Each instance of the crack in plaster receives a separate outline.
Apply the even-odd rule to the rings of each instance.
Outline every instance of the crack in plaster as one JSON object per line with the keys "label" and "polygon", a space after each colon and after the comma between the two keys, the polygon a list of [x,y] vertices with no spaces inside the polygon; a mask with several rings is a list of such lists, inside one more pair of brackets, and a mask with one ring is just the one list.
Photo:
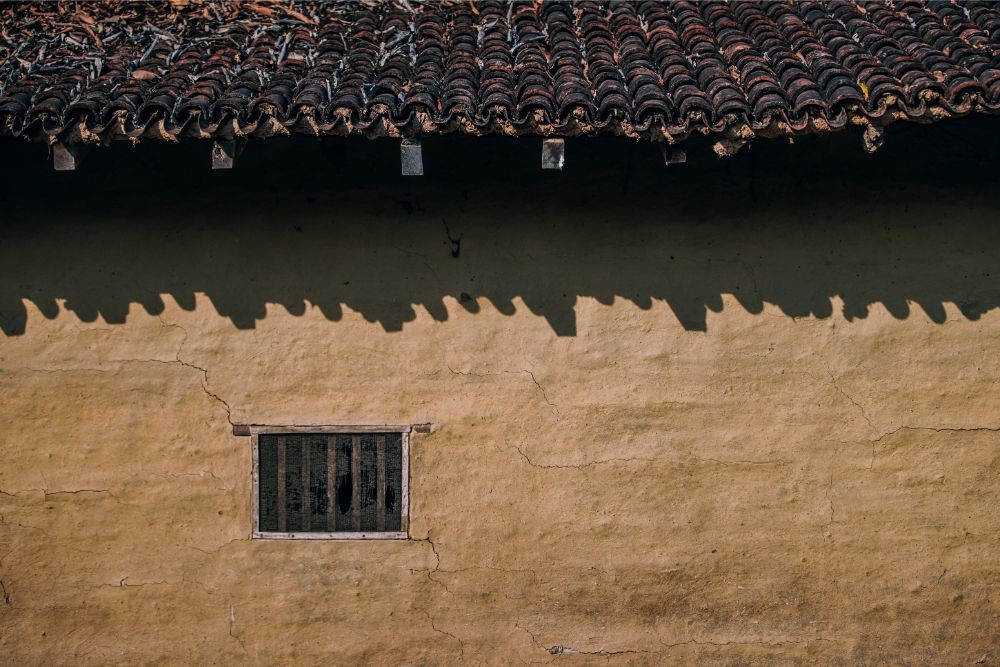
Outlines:
{"label": "crack in plaster", "polygon": [[203,590],[206,595],[215,596],[222,596],[223,594],[210,588],[203,582],[185,577],[181,577],[179,581],[161,580],[144,581],[137,583],[127,583],[128,575],[124,575],[117,582],[111,583],[103,582],[85,586],[79,585],[70,585],[74,588],[85,590],[105,588],[116,588],[121,589],[136,588],[140,588],[148,586],[174,586],[193,585]]}
{"label": "crack in plaster", "polygon": [[538,648],[542,650],[547,650],[537,639],[536,635],[532,631],[525,627],[519,624],[519,623],[516,619],[513,625],[517,628],[528,634],[533,644]]}
{"label": "crack in plaster", "polygon": [[712,462],[723,466],[744,465],[789,465],[789,461],[784,459],[762,460],[733,460],[727,461],[719,459],[704,457],[700,457],[688,452],[686,456],[702,462]]}
{"label": "crack in plaster", "polygon": [[828,528],[834,524],[835,520],[835,507],[831,495],[830,495],[833,488],[834,482],[833,474],[831,474],[829,483],[825,492],[825,497],[829,506],[829,520],[825,527]]}
{"label": "crack in plaster", "polygon": [[410,568],[411,574],[424,573],[430,581],[440,586],[450,594],[454,594],[444,581],[434,578],[434,574],[440,573],[447,574],[457,574],[465,572],[486,570],[514,574],[530,574],[533,579],[537,579],[537,573],[532,569],[504,568],[486,565],[476,565],[455,569],[446,570],[441,568],[441,557],[436,545],[428,534],[428,537],[421,539],[414,539],[413,541],[427,542],[435,555],[436,562],[433,568]]}
{"label": "crack in plaster", "polygon": [[[187,330],[178,325],[163,323],[160,317],[162,327],[179,329],[184,333],[184,337],[179,344],[173,360],[132,358],[115,360],[111,362],[120,365],[131,363],[157,363],[167,365],[179,365],[199,371],[202,375],[201,388],[208,397],[222,405],[226,413],[227,422],[232,426],[236,425],[232,420],[232,411],[228,402],[209,389],[209,373],[207,369],[181,359],[180,355],[188,335]],[[105,368],[82,367],[74,368],[40,368],[28,366],[18,367],[20,369],[38,373],[67,373],[84,372],[103,373],[116,372],[116,370]]]}
{"label": "crack in plaster", "polygon": [[929,431],[938,433],[955,432],[1000,432],[1000,427],[942,427],[942,428],[923,426],[903,425],[883,433],[871,441],[872,447],[872,457],[868,469],[872,470],[874,465],[877,445],[884,439],[903,431]]}
{"label": "crack in plaster", "polygon": [[0,579],[0,595],[1,593],[4,604],[10,606],[11,604],[11,598],[2,579]]}
{"label": "crack in plaster", "polygon": [[862,417],[874,431],[878,431],[871,419],[868,416],[864,406],[857,402],[854,398],[849,395],[839,386],[838,379],[831,371],[828,371],[829,376],[836,391],[858,409]]}
{"label": "crack in plaster", "polygon": [[419,258],[422,262],[427,270],[431,274],[438,285],[442,285],[442,282],[436,270],[430,262],[426,254],[425,254],[412,250],[405,249],[397,246],[390,246],[395,250],[403,254],[410,255]]}
{"label": "crack in plaster", "polygon": [[[120,578],[117,583],[100,583],[86,588],[101,588],[109,587],[122,589],[133,588],[140,588],[148,586],[169,586],[194,585],[202,589],[207,595],[216,596],[221,596],[222,594],[209,588],[205,583],[184,577],[179,581],[158,580],[135,583],[129,583],[127,575]],[[227,597],[229,605],[229,619],[227,631],[229,636],[238,643],[245,656],[249,654],[244,641],[235,631],[235,606],[231,595]],[[0,579],[0,590],[2,590],[5,602],[10,605],[10,599]],[[85,588],[80,586],[75,588]]]}
{"label": "crack in plaster", "polygon": [[436,562],[434,568],[410,568],[411,575],[422,571],[430,581],[442,587],[449,593],[452,593],[445,583],[434,579],[433,574],[440,570],[441,562],[441,558],[436,546],[428,533],[427,537],[420,539],[413,539],[416,541],[427,542],[435,556]]}
{"label": "crack in plaster", "polygon": [[[173,472],[145,472],[141,475],[134,477],[140,479],[146,477],[155,477],[176,479],[189,477],[202,478],[209,477],[219,482],[223,482],[223,480],[210,470],[206,469],[198,472],[175,473]],[[223,485],[216,487],[219,490],[232,493],[236,492],[236,485],[230,486]]]}
{"label": "crack in plaster", "polygon": [[557,409],[555,411],[558,415],[558,410],[556,405],[549,399],[547,394],[544,388],[538,381],[531,370],[523,370],[520,372],[528,374],[532,381],[540,391],[546,403],[552,407]]}
{"label": "crack in plaster", "polygon": [[989,427],[985,426],[971,427],[943,427],[939,428],[935,427],[921,426],[904,425],[885,433],[874,440],[878,442],[887,437],[904,430],[925,431],[929,431],[941,433],[946,432],[1000,432],[1000,427]]}
{"label": "crack in plaster", "polygon": [[[46,488],[31,487],[13,491],[8,491],[0,489],[0,495],[16,498],[22,494],[33,492],[38,492],[42,494],[43,502],[53,496],[60,495],[74,495],[83,493],[106,494],[119,504],[131,507],[141,507],[132,503],[127,503],[122,500],[109,489],[94,489],[88,488],[51,491]],[[35,528],[32,526],[25,526],[30,527]]]}
{"label": "crack in plaster", "polygon": [[[884,432],[870,440],[871,446],[871,455],[868,470],[872,470],[877,456],[877,449],[882,440],[904,430],[943,432],[1000,432],[1000,427],[942,427],[942,428],[923,426],[901,425],[894,429]],[[832,371],[828,371],[829,376],[836,391],[856,408],[874,433],[879,433],[881,429],[879,429],[868,415],[865,407],[842,389]]]}
{"label": "crack in plaster", "polygon": [[[115,360],[111,363],[122,365],[132,363],[156,363],[166,365],[179,365],[200,371],[204,376],[207,383],[208,370],[180,359],[169,360],[157,359],[128,358]],[[65,368],[41,368],[29,366],[15,367],[15,370],[25,370],[38,373],[69,373],[88,372],[101,374],[106,373],[117,372],[117,369],[85,367]],[[203,388],[207,394],[224,405],[228,412],[230,407],[224,400],[212,393],[203,384]]]}
{"label": "crack in plaster", "polygon": [[147,473],[148,475],[158,477],[168,477],[172,478],[191,477],[201,477],[208,476],[218,481],[223,481],[210,470],[203,470],[198,472],[184,473],[174,473],[170,472],[164,473]]}
{"label": "crack in plaster", "polygon": [[[836,642],[836,639],[825,638],[818,636],[813,638],[795,639],[785,639],[773,641],[763,640],[735,640],[719,641],[691,639],[670,643],[659,640],[660,644],[668,651],[676,647],[686,645],[723,647],[728,646],[753,646],[776,647],[792,644],[803,644],[813,642]],[[536,634],[525,626],[515,619],[514,627],[526,633],[537,648],[546,651],[551,655],[570,654],[593,655],[608,657],[616,655],[633,654],[648,654],[661,652],[646,649],[594,650],[581,650],[558,644],[546,646],[540,642]]]}
{"label": "crack in plaster", "polygon": [[559,645],[554,645],[545,649],[552,655],[565,654],[573,654],[607,656],[630,654],[644,654],[649,653],[652,651],[637,649],[607,650],[602,649],[596,650],[579,650]]}
{"label": "crack in plaster", "polygon": [[128,576],[122,576],[117,584],[100,584],[100,586],[107,586],[123,588],[133,587],[134,588],[139,588],[147,586],[160,585],[171,585],[173,582],[163,580],[157,581],[152,581],[130,584],[127,583]]}
{"label": "crack in plaster", "polygon": [[539,641],[535,633],[515,620],[514,626],[526,633],[537,648],[545,651],[551,655],[569,654],[592,655],[607,657],[628,654],[646,654],[655,652],[647,649],[631,649],[609,650],[604,649],[592,650],[585,650],[575,649],[567,646],[556,644],[550,646],[546,646]]}
{"label": "crack in plaster", "polygon": [[[868,470],[873,470],[877,455],[878,447],[882,440],[905,430],[916,431],[928,431],[940,433],[945,432],[1000,432],[1000,427],[937,427],[902,425],[889,431],[883,432],[875,438],[870,439],[871,453]],[[868,415],[864,406],[848,394],[839,386],[838,379],[832,372],[827,371],[836,391],[858,409],[862,417],[868,424],[871,429],[877,433],[879,430]],[[835,509],[831,494],[834,482],[833,475],[825,492],[825,497],[829,506],[830,518],[825,527],[828,528],[835,523]]]}
{"label": "crack in plaster", "polygon": [[450,248],[452,258],[457,258],[460,256],[461,244],[464,234],[461,234],[456,238],[452,236],[451,231],[446,219],[442,218],[441,221],[444,227],[446,237]]}
{"label": "crack in plaster", "polygon": [[51,496],[66,494],[73,495],[83,493],[106,493],[113,496],[109,489],[96,489],[82,488],[84,489],[68,490],[62,490],[50,492],[44,489],[36,489],[42,491],[44,499],[47,499]]}
{"label": "crack in plaster", "polygon": [[620,462],[652,462],[657,459],[640,457],[632,458],[625,458],[617,457],[613,458],[596,460],[580,464],[539,464],[532,461],[522,449],[519,445],[508,445],[512,448],[516,450],[528,465],[541,469],[581,469],[597,465]]}
{"label": "crack in plaster", "polygon": [[235,634],[234,630],[235,620],[235,607],[232,602],[232,598],[230,596],[228,635],[232,638],[239,644],[244,654],[248,656],[248,651],[242,638]]}
{"label": "crack in plaster", "polygon": [[477,565],[451,570],[436,569],[437,572],[449,574],[454,574],[472,571],[480,571],[482,570],[500,572],[512,574],[531,574],[533,578],[537,577],[536,572],[532,569],[504,568],[486,565]]}
{"label": "crack in plaster", "polygon": [[[546,464],[534,463],[520,446],[510,444],[509,441],[505,441],[508,447],[515,449],[526,463],[533,467],[541,469],[580,469],[602,464],[640,462],[650,463],[660,460],[655,457],[616,457],[591,461],[580,464]],[[728,461],[707,457],[699,457],[687,451],[686,456],[698,461],[715,463],[724,466],[747,465],[752,466],[775,465],[789,465],[790,461],[783,459],[751,460],[734,460]]]}
{"label": "crack in plaster", "polygon": [[[841,388],[838,382],[838,378],[832,372],[828,370],[828,374],[834,387],[835,391],[848,401],[859,410],[861,416],[867,423],[870,429],[876,433],[880,430],[875,425],[868,415],[863,405],[858,402]],[[868,468],[870,471],[873,467],[877,452],[877,446],[876,441],[872,441],[871,446],[871,456]]]}
{"label": "crack in plaster", "polygon": [[[49,534],[47,530],[43,528],[36,526],[28,524],[18,522],[11,525],[22,528],[30,530],[34,530],[39,532],[46,536]],[[82,550],[78,550],[85,554]]]}
{"label": "crack in plaster", "polygon": [[766,303],[761,294],[754,265],[750,261],[743,259],[742,262],[750,274],[752,284],[753,292],[756,297],[762,304]]}
{"label": "crack in plaster", "polygon": [[485,372],[458,371],[449,366],[446,366],[452,374],[465,376],[482,377],[496,376],[506,374],[527,374],[540,392],[545,403],[552,408],[553,413],[561,417],[558,406],[550,400],[546,391],[542,384],[536,378],[532,370],[527,369],[519,370],[506,370],[498,372],[483,371]]}
{"label": "crack in plaster", "polygon": [[838,640],[828,638],[818,637],[813,638],[779,640],[775,641],[759,640],[731,640],[723,642],[719,642],[707,640],[700,640],[692,639],[671,643],[660,642],[665,648],[669,649],[680,646],[687,645],[729,646],[734,645],[743,646],[747,645],[766,646],[781,646],[791,644],[800,644],[814,642],[835,642]]}
{"label": "crack in plaster", "polygon": [[204,549],[191,545],[183,545],[188,548],[210,555],[215,554],[231,544],[238,542],[243,542],[250,541],[252,537],[249,536],[245,537],[233,538],[214,549]]}
{"label": "crack in plaster", "polygon": [[423,614],[427,617],[432,629],[436,632],[451,638],[458,642],[463,661],[465,657],[465,645],[463,640],[457,636],[451,633],[437,627],[433,617],[427,610],[421,610]]}
{"label": "crack in plaster", "polygon": [[232,411],[228,402],[216,394],[209,390],[208,386],[209,380],[209,371],[205,368],[183,361],[178,356],[175,363],[200,371],[203,375],[201,386],[204,393],[211,398],[222,405],[226,413],[226,418],[230,426],[236,426],[232,420]]}
{"label": "crack in plaster", "polygon": [[[53,496],[66,494],[71,495],[85,493],[106,494],[120,504],[132,507],[140,507],[140,505],[125,502],[109,489],[88,488],[74,489],[66,489],[54,491],[49,491],[47,487],[29,487],[14,491],[0,490],[0,496],[6,496],[12,498],[17,498],[21,495],[31,492],[41,492],[44,501]],[[210,470],[204,470],[197,473],[149,473],[128,478],[130,480],[144,480],[146,476],[170,478],[195,477],[202,478],[207,476],[221,482],[222,480]],[[219,490],[233,492],[236,488],[221,486]]]}

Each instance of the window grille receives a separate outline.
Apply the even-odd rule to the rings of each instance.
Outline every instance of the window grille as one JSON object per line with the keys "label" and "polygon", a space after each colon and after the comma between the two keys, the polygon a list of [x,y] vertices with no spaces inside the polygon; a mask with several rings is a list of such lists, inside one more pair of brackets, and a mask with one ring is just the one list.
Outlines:
{"label": "window grille", "polygon": [[298,539],[367,539],[406,538],[408,527],[408,427],[344,427],[338,428],[300,430],[259,428],[253,435],[254,457],[254,537]]}

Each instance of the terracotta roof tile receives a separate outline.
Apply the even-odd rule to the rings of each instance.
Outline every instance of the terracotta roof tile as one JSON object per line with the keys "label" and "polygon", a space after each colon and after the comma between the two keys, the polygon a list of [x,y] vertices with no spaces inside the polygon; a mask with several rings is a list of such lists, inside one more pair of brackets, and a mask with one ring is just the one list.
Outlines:
{"label": "terracotta roof tile", "polygon": [[755,136],[792,135],[862,125],[876,138],[880,127],[899,119],[926,121],[972,113],[1000,113],[1000,3],[979,0],[740,2],[503,2],[491,0],[420,4],[396,2],[37,3],[0,3],[0,135],[45,140],[89,141],[148,138],[262,136],[288,132],[404,136],[441,132],[576,135],[602,131],[678,142],[693,132],[719,133],[718,152],[729,152]]}

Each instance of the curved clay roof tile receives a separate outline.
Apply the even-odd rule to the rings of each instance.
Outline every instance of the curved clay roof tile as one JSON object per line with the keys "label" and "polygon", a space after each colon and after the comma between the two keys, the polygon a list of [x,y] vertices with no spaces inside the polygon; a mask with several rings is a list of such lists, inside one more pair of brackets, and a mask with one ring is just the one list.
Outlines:
{"label": "curved clay roof tile", "polygon": [[[46,140],[52,135],[69,134],[80,121],[100,135],[124,124],[133,139],[155,135],[142,129],[155,120],[176,137],[192,122],[202,132],[228,131],[231,118],[252,135],[265,113],[292,131],[365,132],[376,119],[408,127],[418,111],[428,115],[420,131],[502,131],[490,118],[504,116],[504,132],[646,132],[653,127],[667,128],[676,141],[696,131],[719,132],[736,123],[792,133],[839,127],[865,113],[883,123],[896,118],[928,121],[971,112],[1000,114],[1000,5],[984,2],[898,2],[839,0],[692,2],[679,0],[544,2],[378,3],[330,3],[307,0],[270,5],[268,16],[255,11],[252,3],[218,3],[214,13],[201,3],[129,5],[113,0],[88,7],[100,45],[72,26],[77,20],[72,3],[0,4],[0,22],[17,30],[19,52],[0,44],[0,135]],[[56,44],[55,36],[67,27],[74,41]],[[318,126],[300,122],[305,114],[328,119]],[[581,109],[588,125],[566,122]],[[826,123],[804,123],[804,114]]]}

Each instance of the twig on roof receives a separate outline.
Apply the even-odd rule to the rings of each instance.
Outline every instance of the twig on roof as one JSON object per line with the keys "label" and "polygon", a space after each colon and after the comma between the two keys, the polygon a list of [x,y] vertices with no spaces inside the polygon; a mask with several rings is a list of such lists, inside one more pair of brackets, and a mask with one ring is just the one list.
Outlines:
{"label": "twig on roof", "polygon": [[278,5],[264,6],[257,3],[254,2],[244,5],[249,9],[259,14],[270,17],[275,15],[275,10],[281,11],[288,16],[308,25],[316,25],[317,21],[310,17],[289,7]]}

